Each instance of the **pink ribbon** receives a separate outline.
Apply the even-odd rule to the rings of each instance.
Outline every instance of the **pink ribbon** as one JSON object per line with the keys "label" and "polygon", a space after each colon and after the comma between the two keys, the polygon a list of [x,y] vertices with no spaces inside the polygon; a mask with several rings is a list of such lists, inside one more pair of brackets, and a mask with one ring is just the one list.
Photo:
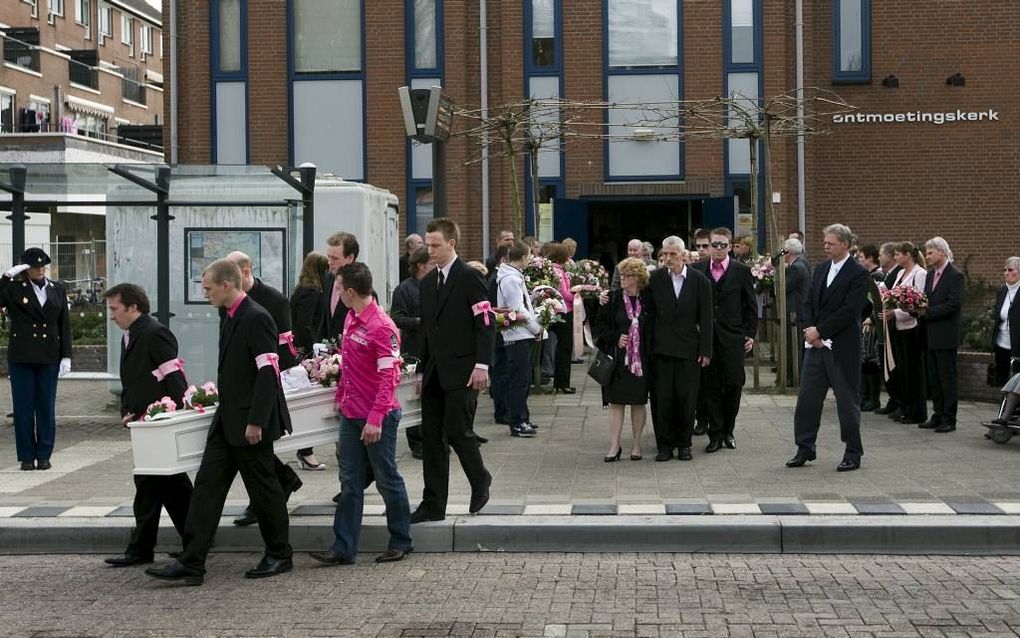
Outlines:
{"label": "pink ribbon", "polygon": [[180,358],[167,361],[161,364],[155,369],[150,372],[155,377],[158,382],[162,382],[166,376],[176,371],[179,371],[184,374],[183,366],[185,362]]}
{"label": "pink ribbon", "polygon": [[259,370],[260,369],[267,366],[272,366],[275,372],[279,384],[282,383],[280,378],[279,355],[275,353],[266,353],[255,356],[255,362]]}
{"label": "pink ribbon", "polygon": [[576,293],[573,300],[573,343],[574,347],[573,358],[581,358],[584,350],[584,335],[583,331],[586,318],[582,295]]}
{"label": "pink ribbon", "polygon": [[289,332],[279,333],[278,344],[280,345],[287,344],[292,356],[296,357],[298,356],[298,352],[294,344],[294,336],[292,331],[287,331]]}
{"label": "pink ribbon", "polygon": [[474,316],[483,315],[485,325],[490,326],[490,316],[493,312],[491,304],[489,301],[483,301],[477,303],[472,306],[472,311]]}

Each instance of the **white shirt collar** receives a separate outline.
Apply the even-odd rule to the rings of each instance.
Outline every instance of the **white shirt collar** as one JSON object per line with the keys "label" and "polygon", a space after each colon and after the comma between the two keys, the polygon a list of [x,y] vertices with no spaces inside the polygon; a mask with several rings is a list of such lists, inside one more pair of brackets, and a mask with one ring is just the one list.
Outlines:
{"label": "white shirt collar", "polygon": [[457,256],[455,252],[453,256],[450,260],[446,265],[438,268],[442,273],[444,280],[448,279],[452,264],[457,260]]}
{"label": "white shirt collar", "polygon": [[838,272],[848,260],[850,256],[849,253],[843,259],[838,262],[833,261],[830,269]]}
{"label": "white shirt collar", "polygon": [[1016,282],[1018,283],[1010,284],[1006,284],[1007,289],[1011,292],[1016,292],[1019,288],[1020,290],[1020,281]]}
{"label": "white shirt collar", "polygon": [[687,272],[687,267],[684,263],[682,270],[678,273],[676,273],[671,270],[669,272],[672,278],[681,278],[685,279]]}

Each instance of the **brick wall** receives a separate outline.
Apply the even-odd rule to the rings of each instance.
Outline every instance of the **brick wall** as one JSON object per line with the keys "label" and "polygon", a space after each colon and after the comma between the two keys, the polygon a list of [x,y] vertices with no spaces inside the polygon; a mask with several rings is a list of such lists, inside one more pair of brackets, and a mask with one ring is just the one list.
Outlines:
{"label": "brick wall", "polygon": [[[106,372],[108,367],[107,352],[107,346],[72,346],[72,370],[79,372]],[[0,375],[7,375],[9,371],[8,367],[7,346],[0,346]]]}

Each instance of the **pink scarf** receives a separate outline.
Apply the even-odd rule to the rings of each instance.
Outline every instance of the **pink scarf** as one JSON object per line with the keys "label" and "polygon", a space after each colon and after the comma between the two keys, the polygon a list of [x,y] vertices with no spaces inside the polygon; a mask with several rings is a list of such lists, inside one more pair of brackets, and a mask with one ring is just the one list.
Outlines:
{"label": "pink scarf", "polygon": [[640,341],[639,320],[642,310],[641,300],[639,296],[634,297],[633,305],[628,302],[626,293],[624,293],[623,298],[627,316],[630,321],[630,325],[628,329],[628,343],[626,349],[625,364],[633,375],[640,377],[643,375],[640,352]]}

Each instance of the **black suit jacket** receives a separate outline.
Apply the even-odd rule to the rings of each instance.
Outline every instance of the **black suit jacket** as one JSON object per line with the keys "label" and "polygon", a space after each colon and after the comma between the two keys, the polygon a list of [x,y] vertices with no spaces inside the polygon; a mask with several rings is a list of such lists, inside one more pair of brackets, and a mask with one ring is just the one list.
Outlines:
{"label": "black suit jacket", "polygon": [[805,310],[805,305],[811,285],[811,278],[809,269],[804,260],[799,258],[789,264],[786,270],[786,299],[787,305],[786,309],[789,314],[796,313],[798,327],[803,327],[803,322]]}
{"label": "black suit jacket", "polygon": [[713,360],[717,360],[724,351],[734,350],[739,357],[738,366],[743,367],[743,351],[745,337],[756,338],[758,325],[756,300],[753,279],[749,267],[732,258],[727,269],[718,282],[713,281],[710,272],[711,259],[693,264],[693,268],[703,273],[709,280],[712,290],[714,323],[713,328],[714,341]]}
{"label": "black suit jacket", "polygon": [[420,280],[413,277],[408,277],[399,284],[393,293],[390,311],[390,316],[401,332],[401,352],[417,356],[420,350],[421,311],[420,306]]}
{"label": "black suit jacket", "polygon": [[686,278],[679,299],[675,294],[669,269],[657,269],[651,274],[649,286],[651,305],[651,346],[653,354],[693,360],[701,356],[711,357],[713,349],[713,309],[711,283],[703,273],[688,266]]}
{"label": "black suit jacket", "polygon": [[[250,298],[265,309],[270,315],[275,324],[278,335],[288,332],[292,332],[292,324],[289,300],[285,295],[255,278],[253,287],[247,293]],[[276,350],[280,358],[279,363],[281,370],[290,368],[297,365],[297,360],[286,343],[280,344],[278,338]]]}
{"label": "black suit jacket", "polygon": [[311,346],[315,340],[322,321],[322,292],[314,287],[306,286],[297,286],[290,299],[290,313],[295,340],[295,346],[306,354],[311,352]]}
{"label": "black suit jacket", "polygon": [[811,291],[805,304],[805,315],[803,323],[805,327],[816,327],[822,339],[831,339],[833,355],[837,364],[851,383],[859,383],[861,363],[861,316],[866,305],[869,285],[869,275],[866,269],[851,258],[843,265],[830,286],[826,288],[827,277],[833,262],[826,260],[815,267]]}
{"label": "black suit jacket", "polygon": [[66,291],[61,283],[46,280],[46,303],[41,306],[31,283],[23,272],[16,278],[0,277],[0,304],[7,309],[9,327],[8,361],[16,363],[37,364],[56,364],[63,358],[71,358],[72,346]]}
{"label": "black suit jacket", "polygon": [[899,274],[903,267],[898,266],[894,266],[889,273],[885,274],[885,278],[884,282],[886,289],[892,289],[894,286],[897,278]]}
{"label": "black suit jacket", "polygon": [[[1008,324],[1010,336],[1011,354],[1012,357],[1020,357],[1020,292],[1018,292],[1018,298],[1015,298],[1008,313]],[[994,351],[1000,323],[1000,315],[1003,305],[1007,299],[1007,286],[1003,285],[998,291],[994,308],[993,317],[995,327],[992,338],[992,350]]]}
{"label": "black suit jacket", "polygon": [[928,349],[957,349],[960,344],[962,329],[962,310],[965,293],[965,276],[951,263],[947,263],[937,287],[933,288],[935,269],[930,269],[927,274],[924,292],[928,299],[928,306],[924,319]]}
{"label": "black suit jacket", "polygon": [[182,371],[171,372],[160,381],[151,373],[164,363],[178,358],[178,343],[172,332],[149,314],[143,314],[128,328],[129,342],[126,348],[122,346],[120,362],[120,377],[123,390],[121,396],[121,415],[133,414],[136,418],[142,416],[148,406],[166,396],[172,398],[181,408],[183,396],[187,388],[187,382]]}
{"label": "black suit jacket", "polygon": [[275,370],[270,366],[258,367],[255,360],[258,355],[277,352],[278,340],[277,328],[268,312],[248,296],[243,299],[233,318],[222,316],[220,327],[219,360],[217,384],[219,391],[220,403],[210,428],[210,437],[217,426],[221,427],[228,444],[238,447],[249,446],[245,436],[246,427],[250,424],[263,428],[263,441],[273,441],[291,430],[290,418],[280,382]]}
{"label": "black suit jacket", "polygon": [[442,389],[449,390],[465,388],[476,364],[490,365],[494,345],[495,327],[493,318],[489,316],[489,325],[485,325],[484,317],[473,313],[472,306],[487,299],[486,284],[480,272],[467,265],[458,257],[453,263],[441,291],[438,287],[438,269],[434,269],[420,281],[421,323],[420,365],[423,372],[423,380],[426,384],[433,374],[437,375]]}

